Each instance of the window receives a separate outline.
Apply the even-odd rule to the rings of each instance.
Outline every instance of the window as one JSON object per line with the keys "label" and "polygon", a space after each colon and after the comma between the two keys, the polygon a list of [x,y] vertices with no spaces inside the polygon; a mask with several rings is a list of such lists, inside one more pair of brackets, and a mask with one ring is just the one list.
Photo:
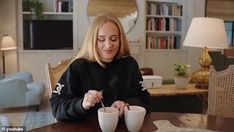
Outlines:
{"label": "window", "polygon": [[228,43],[230,46],[234,46],[234,21],[225,21],[224,24],[225,22],[225,27],[227,35]]}

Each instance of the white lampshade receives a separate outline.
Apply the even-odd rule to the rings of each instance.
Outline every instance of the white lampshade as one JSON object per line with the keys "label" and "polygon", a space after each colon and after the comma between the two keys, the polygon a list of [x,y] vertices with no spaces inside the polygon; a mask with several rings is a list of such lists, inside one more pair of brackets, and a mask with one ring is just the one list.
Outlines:
{"label": "white lampshade", "polygon": [[184,41],[183,46],[198,47],[217,48],[222,48],[220,49],[227,48],[228,48],[228,45],[227,38],[224,25],[224,21],[222,19],[203,17],[197,17],[193,18],[189,28],[188,32]]}
{"label": "white lampshade", "polygon": [[1,46],[0,45],[0,50],[12,50],[17,48],[15,42],[12,37],[13,36],[8,35],[4,35],[2,39]]}

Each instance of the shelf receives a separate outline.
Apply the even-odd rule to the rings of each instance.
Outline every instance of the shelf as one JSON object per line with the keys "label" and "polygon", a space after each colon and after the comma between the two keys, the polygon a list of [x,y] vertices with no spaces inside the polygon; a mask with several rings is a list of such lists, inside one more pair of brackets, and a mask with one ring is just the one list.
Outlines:
{"label": "shelf", "polygon": [[[73,12],[73,1],[75,0],[51,0],[49,1],[41,0],[38,2],[42,5],[43,9],[42,15],[37,15],[34,11],[32,12],[30,11],[34,8],[24,9],[26,8],[21,7],[22,11],[20,11],[20,15],[22,15],[22,28],[23,32],[22,39],[23,46],[22,47],[25,52],[40,52],[44,50],[51,51],[62,51],[64,50],[69,51],[73,51],[74,47],[74,43],[75,39],[74,34],[74,25],[73,21],[74,15],[72,14],[77,12]],[[23,5],[24,0],[20,1],[20,6],[24,6]]]}
{"label": "shelf", "polygon": [[165,36],[165,34],[170,34],[168,35],[172,34],[170,35],[176,34],[180,35],[181,33],[181,31],[146,31],[146,33],[153,34],[162,34],[159,36]]}
{"label": "shelf", "polygon": [[182,19],[182,16],[177,16],[163,15],[146,15],[146,17],[159,18],[173,18]]}
{"label": "shelf", "polygon": [[147,2],[153,2],[166,3],[171,3],[175,4],[180,3],[183,1],[181,0],[147,0]]}
{"label": "shelf", "polygon": [[77,50],[73,50],[75,49],[71,50],[73,49],[69,50],[20,50],[19,48],[18,52],[21,53],[71,53],[71,52],[76,53],[79,51]]}
{"label": "shelf", "polygon": [[181,47],[182,31],[183,11],[182,13],[183,9],[182,1],[180,0],[146,0],[146,17],[145,21],[146,27],[145,33],[146,37],[146,41],[145,45],[146,49],[153,49],[153,50],[157,49],[162,50],[167,50],[171,51],[173,49],[180,49]]}
{"label": "shelf", "polygon": [[187,52],[187,50],[185,49],[145,49],[145,51],[150,52]]}
{"label": "shelf", "polygon": [[[73,15],[73,12],[43,12],[44,15]],[[33,12],[23,12],[24,15],[35,15],[35,13]]]}

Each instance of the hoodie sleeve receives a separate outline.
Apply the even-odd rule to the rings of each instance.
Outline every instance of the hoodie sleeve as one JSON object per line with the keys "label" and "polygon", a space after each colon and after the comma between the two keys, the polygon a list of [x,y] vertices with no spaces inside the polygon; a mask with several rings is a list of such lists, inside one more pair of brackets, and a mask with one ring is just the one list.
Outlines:
{"label": "hoodie sleeve", "polygon": [[81,91],[80,84],[81,83],[79,73],[79,68],[78,63],[74,62],[67,68],[67,69],[63,74],[59,80],[55,88],[52,93],[51,99],[50,99],[52,111],[54,117],[59,120],[78,120],[84,116],[86,112],[83,108],[82,106],[83,96],[83,91]]}
{"label": "hoodie sleeve", "polygon": [[129,99],[128,97],[125,101],[131,105],[138,105],[143,107],[147,109],[146,110],[148,113],[150,110],[150,95],[146,88],[145,87],[142,76],[140,72],[139,67],[134,58],[130,59],[130,64],[129,64],[131,68],[130,73],[131,82],[130,83],[131,91],[130,89],[132,96],[131,94]]}

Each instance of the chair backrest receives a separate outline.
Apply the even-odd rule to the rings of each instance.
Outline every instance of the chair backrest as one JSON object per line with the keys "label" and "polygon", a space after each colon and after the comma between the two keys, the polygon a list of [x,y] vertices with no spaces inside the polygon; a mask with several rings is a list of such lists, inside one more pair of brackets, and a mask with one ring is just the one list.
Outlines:
{"label": "chair backrest", "polygon": [[141,70],[140,71],[142,75],[153,75],[154,73],[153,74],[153,69],[152,68],[144,67],[139,69]]}
{"label": "chair backrest", "polygon": [[60,78],[67,68],[71,60],[71,58],[68,59],[64,60],[63,60],[59,62],[59,64],[53,67],[52,67],[50,63],[47,63],[46,66],[46,73],[48,86],[50,91],[50,96],[52,92],[55,89],[56,85],[56,84]]}
{"label": "chair backrest", "polygon": [[224,55],[228,57],[232,57],[233,59],[234,55],[234,49],[230,48],[232,49],[224,49]]}
{"label": "chair backrest", "polygon": [[213,66],[211,66],[210,71],[209,80],[208,99],[208,107],[207,114],[210,115],[216,115],[225,117],[234,118],[234,65],[229,65],[229,67],[228,68],[221,71],[216,71]]}

